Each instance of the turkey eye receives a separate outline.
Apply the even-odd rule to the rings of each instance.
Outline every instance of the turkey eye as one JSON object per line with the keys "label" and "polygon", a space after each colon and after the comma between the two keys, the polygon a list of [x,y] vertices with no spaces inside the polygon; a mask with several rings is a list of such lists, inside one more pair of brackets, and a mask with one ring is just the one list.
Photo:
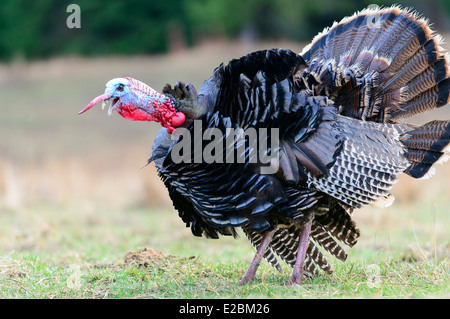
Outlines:
{"label": "turkey eye", "polygon": [[117,87],[117,89],[116,90],[120,92],[123,91],[124,86],[121,84]]}

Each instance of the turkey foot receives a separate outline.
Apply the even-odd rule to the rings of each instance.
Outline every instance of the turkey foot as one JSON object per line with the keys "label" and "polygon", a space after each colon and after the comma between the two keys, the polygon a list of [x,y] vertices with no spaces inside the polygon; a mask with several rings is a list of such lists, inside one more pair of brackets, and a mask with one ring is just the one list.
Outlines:
{"label": "turkey foot", "polygon": [[255,278],[255,274],[266,251],[270,243],[275,232],[275,230],[270,230],[272,231],[266,231],[262,236],[262,240],[260,245],[251,264],[246,272],[244,276],[239,283],[240,285],[244,285],[246,283],[251,283],[253,282]]}
{"label": "turkey foot", "polygon": [[294,284],[298,284],[301,282],[302,278],[305,258],[308,245],[309,241],[309,233],[310,235],[312,221],[310,221],[304,225],[301,232],[299,246],[297,254],[297,258],[294,266],[291,278],[288,282],[288,287]]}

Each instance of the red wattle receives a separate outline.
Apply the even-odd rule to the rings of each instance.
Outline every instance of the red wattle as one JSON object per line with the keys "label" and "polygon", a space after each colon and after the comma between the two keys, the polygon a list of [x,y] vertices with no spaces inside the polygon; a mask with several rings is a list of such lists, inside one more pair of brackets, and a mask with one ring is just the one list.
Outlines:
{"label": "red wattle", "polygon": [[178,127],[180,126],[185,122],[186,118],[185,114],[181,112],[176,112],[171,121],[172,126],[174,127]]}
{"label": "red wattle", "polygon": [[122,104],[117,108],[117,112],[123,117],[130,120],[137,121],[157,121],[157,119],[153,117],[149,114],[140,109],[139,109],[132,105],[126,105]]}
{"label": "red wattle", "polygon": [[170,135],[171,134],[175,131],[175,128],[171,127],[167,127],[167,131]]}
{"label": "red wattle", "polygon": [[156,117],[155,121],[159,122],[162,126],[167,128],[167,131],[170,135],[176,129],[174,128],[181,126],[185,122],[186,118],[185,114],[181,112],[176,112],[174,107],[169,99],[166,99],[164,103],[157,105],[156,110],[153,114],[153,117]]}

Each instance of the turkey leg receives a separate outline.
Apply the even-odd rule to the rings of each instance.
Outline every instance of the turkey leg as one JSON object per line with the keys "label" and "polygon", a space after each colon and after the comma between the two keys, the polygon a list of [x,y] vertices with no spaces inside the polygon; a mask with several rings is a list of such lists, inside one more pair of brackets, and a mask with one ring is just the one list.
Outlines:
{"label": "turkey leg", "polygon": [[266,250],[270,243],[275,232],[275,228],[274,230],[268,231],[262,234],[262,240],[260,245],[250,266],[244,276],[238,284],[242,285],[246,283],[252,283],[254,279],[255,275],[255,274],[266,251]]}
{"label": "turkey leg", "polygon": [[305,258],[308,245],[309,241],[309,237],[311,229],[312,222],[311,220],[304,225],[300,234],[299,249],[298,247],[297,258],[295,264],[293,268],[292,276],[287,285],[299,284],[302,278]]}

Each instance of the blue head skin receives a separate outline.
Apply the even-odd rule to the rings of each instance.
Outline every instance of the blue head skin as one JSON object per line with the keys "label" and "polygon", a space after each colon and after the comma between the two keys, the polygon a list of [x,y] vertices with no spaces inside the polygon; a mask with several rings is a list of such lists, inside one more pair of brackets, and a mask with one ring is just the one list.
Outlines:
{"label": "blue head skin", "polygon": [[130,100],[129,96],[132,95],[129,86],[129,81],[125,78],[116,78],[107,82],[104,93],[93,100],[81,111],[78,113],[81,114],[93,107],[96,103],[102,102],[102,110],[110,100],[112,102],[108,110],[108,115],[111,115],[112,111],[116,109],[119,101],[124,102],[129,102],[123,104],[129,104]]}
{"label": "blue head skin", "polygon": [[108,101],[112,101],[108,111],[109,116],[115,110],[123,117],[131,120],[144,121],[158,121],[162,126],[166,127],[169,133],[173,132],[175,128],[183,124],[186,118],[184,114],[175,110],[174,102],[169,98],[159,93],[144,83],[135,79],[130,77],[124,78],[115,78],[106,83],[105,93],[92,100],[79,114],[84,113],[98,103],[103,101],[103,109]]}

